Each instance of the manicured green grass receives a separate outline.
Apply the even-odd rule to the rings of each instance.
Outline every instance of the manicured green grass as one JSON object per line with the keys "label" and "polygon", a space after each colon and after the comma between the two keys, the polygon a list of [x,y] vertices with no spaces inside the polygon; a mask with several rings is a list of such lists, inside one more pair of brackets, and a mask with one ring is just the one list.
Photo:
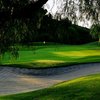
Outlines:
{"label": "manicured green grass", "polygon": [[75,64],[83,63],[96,62],[100,62],[100,44],[99,46],[97,42],[93,42],[95,43],[91,43],[82,45],[65,45],[49,43],[50,44],[33,43],[33,46],[28,47],[26,46],[19,46],[19,57],[16,59],[13,57],[8,53],[6,53],[4,57],[3,56],[2,65],[13,65],[21,67],[34,68],[42,68],[62,66],[70,65]]}
{"label": "manicured green grass", "polygon": [[0,100],[100,100],[100,74],[95,74],[97,75],[92,75],[84,77],[79,78],[65,82],[58,84],[49,88],[36,91],[27,93],[19,94],[4,96],[0,97]]}

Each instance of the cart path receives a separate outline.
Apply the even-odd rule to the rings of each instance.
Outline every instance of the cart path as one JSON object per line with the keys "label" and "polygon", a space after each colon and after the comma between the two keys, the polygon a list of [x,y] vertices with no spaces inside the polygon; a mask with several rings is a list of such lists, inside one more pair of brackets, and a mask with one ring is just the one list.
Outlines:
{"label": "cart path", "polygon": [[42,69],[29,69],[21,68],[3,67],[1,65],[0,70],[0,95],[14,94],[16,93],[27,92],[36,90],[48,87],[63,81],[69,80],[83,76],[91,74],[100,73],[100,63],[92,63],[88,64],[85,64],[75,65],[67,67],[54,68]]}

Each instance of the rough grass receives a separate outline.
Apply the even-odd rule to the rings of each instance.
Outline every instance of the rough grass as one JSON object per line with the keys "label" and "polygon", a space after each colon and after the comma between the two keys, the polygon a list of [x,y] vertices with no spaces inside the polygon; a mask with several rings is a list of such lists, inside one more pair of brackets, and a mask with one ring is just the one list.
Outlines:
{"label": "rough grass", "polygon": [[97,75],[92,75],[84,77],[79,78],[72,80],[66,82],[60,83],[54,86],[49,88],[36,91],[27,93],[19,94],[12,95],[6,96],[4,96],[0,97],[0,100],[100,100],[100,74],[95,74]]}
{"label": "rough grass", "polygon": [[31,68],[42,68],[62,66],[76,64],[81,63],[96,62],[100,62],[100,44],[99,46],[97,42],[88,44],[80,45],[69,45],[53,44],[54,43],[45,44],[37,43],[33,44],[34,46],[31,45],[30,47],[24,46],[19,46],[19,57],[16,59],[13,57],[8,53],[5,54],[2,60],[2,65],[8,65],[24,67]]}

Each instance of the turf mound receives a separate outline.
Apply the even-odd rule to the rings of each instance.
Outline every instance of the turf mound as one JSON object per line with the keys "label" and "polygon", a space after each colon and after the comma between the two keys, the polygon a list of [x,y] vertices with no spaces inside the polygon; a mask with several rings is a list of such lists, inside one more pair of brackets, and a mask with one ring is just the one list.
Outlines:
{"label": "turf mound", "polygon": [[49,88],[40,90],[33,92],[26,93],[20,94],[12,95],[1,97],[0,96],[0,100],[100,100],[100,74],[95,74],[97,75],[92,75],[84,77],[79,78],[65,82],[61,83]]}

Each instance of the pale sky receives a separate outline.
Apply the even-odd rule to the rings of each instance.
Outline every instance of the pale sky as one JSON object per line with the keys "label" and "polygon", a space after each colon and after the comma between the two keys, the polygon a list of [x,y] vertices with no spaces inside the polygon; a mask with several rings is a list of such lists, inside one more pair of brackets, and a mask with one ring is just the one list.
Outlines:
{"label": "pale sky", "polygon": [[45,9],[49,10],[47,11],[53,14],[55,14],[57,10],[56,1],[57,0],[48,0],[48,1],[45,6]]}
{"label": "pale sky", "polygon": [[[61,9],[62,11],[63,5],[66,0],[47,0],[49,1],[45,4],[44,8],[48,10],[47,11],[53,15],[56,15],[54,14],[58,11],[59,13]],[[78,25],[89,28],[91,27],[91,20],[88,21],[84,16],[84,19],[82,21],[78,21]],[[79,11],[76,11],[77,15],[78,18],[79,16]],[[76,4],[77,2],[78,4],[78,0],[74,0]]]}

